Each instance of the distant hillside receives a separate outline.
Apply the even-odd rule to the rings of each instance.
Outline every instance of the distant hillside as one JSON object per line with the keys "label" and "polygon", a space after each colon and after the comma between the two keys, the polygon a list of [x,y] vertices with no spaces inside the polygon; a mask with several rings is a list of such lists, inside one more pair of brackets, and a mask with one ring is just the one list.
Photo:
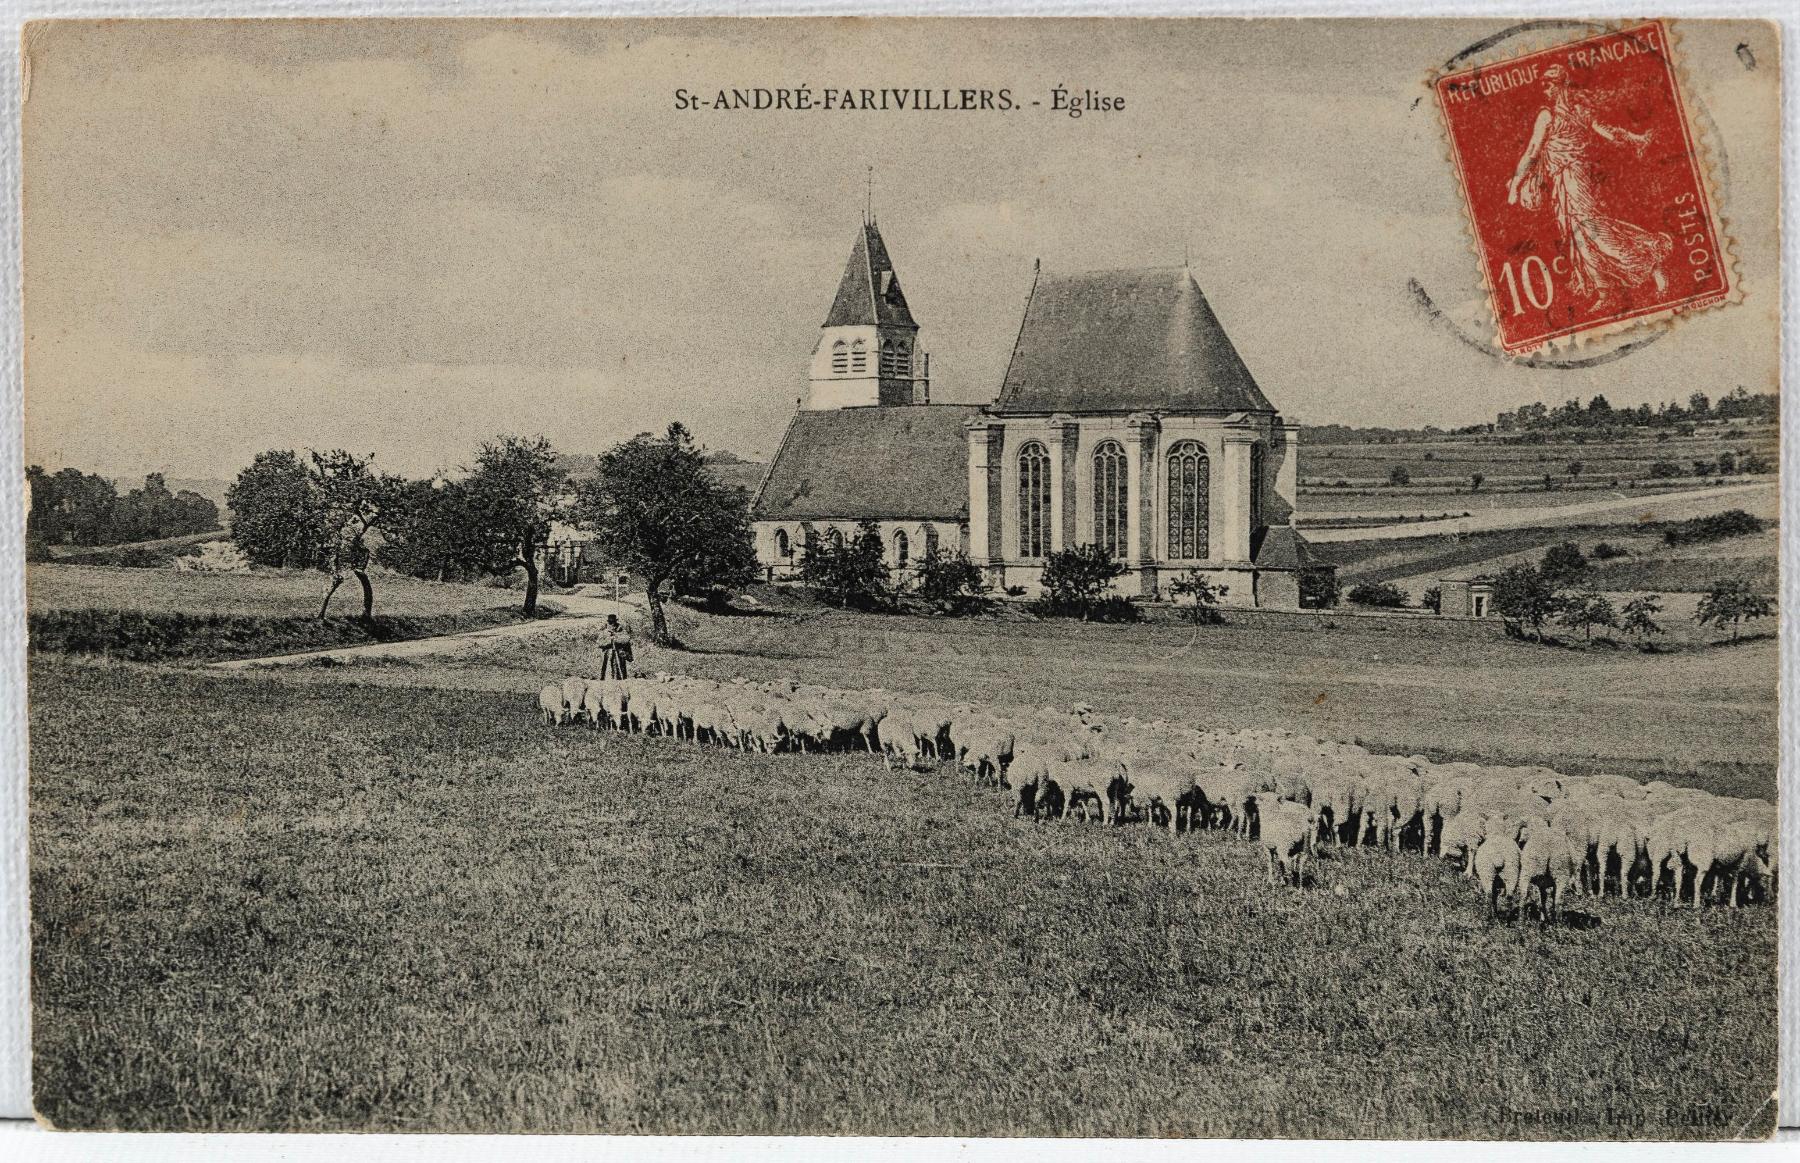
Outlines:
{"label": "distant hillside", "polygon": [[229,513],[226,501],[226,493],[232,482],[226,480],[207,478],[184,479],[180,478],[167,478],[166,485],[171,492],[190,491],[212,501],[219,508],[222,520],[229,520]]}

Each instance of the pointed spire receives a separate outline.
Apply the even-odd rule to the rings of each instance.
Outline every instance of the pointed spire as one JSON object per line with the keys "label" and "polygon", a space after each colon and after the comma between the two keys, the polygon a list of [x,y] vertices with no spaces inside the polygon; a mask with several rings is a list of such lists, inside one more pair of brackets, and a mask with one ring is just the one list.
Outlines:
{"label": "pointed spire", "polygon": [[917,324],[912,316],[878,227],[869,219],[860,229],[835,298],[824,326],[882,325],[916,328]]}

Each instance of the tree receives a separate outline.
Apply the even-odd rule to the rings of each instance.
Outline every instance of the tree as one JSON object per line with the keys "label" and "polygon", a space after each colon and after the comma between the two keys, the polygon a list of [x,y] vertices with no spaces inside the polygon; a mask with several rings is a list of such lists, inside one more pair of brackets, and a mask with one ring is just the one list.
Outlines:
{"label": "tree", "polygon": [[1581,629],[1585,639],[1591,641],[1593,627],[1615,627],[1618,623],[1616,610],[1608,598],[1596,591],[1585,591],[1562,599],[1556,616],[1559,624],[1571,629]]}
{"label": "tree", "polygon": [[1422,592],[1420,602],[1421,607],[1429,610],[1435,614],[1442,613],[1442,593],[1441,586],[1434,585],[1427,588]]}
{"label": "tree", "polygon": [[1697,421],[1708,419],[1710,412],[1710,402],[1708,397],[1702,392],[1697,391],[1689,395],[1687,413],[1689,418]]}
{"label": "tree", "polygon": [[44,542],[46,555],[50,544],[102,545],[111,542],[117,496],[113,482],[69,467],[61,470],[52,476],[36,466],[28,472],[28,482],[31,486],[31,510],[28,514],[28,540],[35,533]]}
{"label": "tree", "polygon": [[[362,619],[373,618],[373,589],[368,570],[374,551],[368,539],[392,516],[402,481],[374,471],[371,456],[358,456],[343,450],[310,453],[305,463],[293,451],[273,450],[258,454],[228,489],[227,500],[234,513],[231,532],[233,544],[255,565],[317,569],[328,575],[318,617],[323,621],[336,590],[349,575],[356,576],[363,592]],[[159,476],[146,481],[144,493],[151,505],[167,494]]]}
{"label": "tree", "polygon": [[1087,621],[1102,601],[1113,580],[1126,572],[1126,568],[1115,561],[1107,550],[1096,544],[1086,544],[1078,547],[1059,550],[1047,555],[1041,578],[1044,596],[1039,608],[1054,616],[1078,616]]}
{"label": "tree", "polygon": [[41,562],[51,560],[50,544],[57,529],[54,510],[54,480],[41,466],[33,465],[26,469],[27,514],[26,518],[24,556],[27,562]]}
{"label": "tree", "polygon": [[1217,624],[1223,621],[1218,609],[1221,599],[1229,594],[1229,586],[1213,584],[1200,569],[1195,568],[1170,583],[1170,590],[1177,598],[1188,597],[1192,600],[1182,613],[1186,618],[1196,624]]}
{"label": "tree", "polygon": [[1314,569],[1303,570],[1299,578],[1299,603],[1302,609],[1329,609],[1338,605],[1339,587],[1335,569]]}
{"label": "tree", "polygon": [[1702,626],[1715,625],[1721,628],[1730,626],[1732,642],[1738,641],[1741,624],[1774,614],[1774,606],[1769,598],[1754,591],[1747,580],[1741,579],[1724,579],[1717,583],[1701,600],[1696,610],[1695,621]]}
{"label": "tree", "polygon": [[323,516],[319,510],[312,475],[297,453],[290,450],[272,450],[257,454],[227,490],[227,505],[232,511],[231,540],[254,565],[274,567],[300,566],[308,569],[317,563],[314,556],[323,539]]}
{"label": "tree", "polygon": [[924,601],[949,612],[961,613],[982,606],[989,588],[980,568],[972,563],[964,553],[946,554],[937,545],[930,545],[918,563],[918,579],[919,595]]}
{"label": "tree", "polygon": [[1688,519],[1665,528],[1663,536],[1669,546],[1718,540],[1761,532],[1765,526],[1761,520],[1741,509],[1734,509],[1706,516]]}
{"label": "tree", "polygon": [[1478,492],[1485,480],[1485,474],[1476,472],[1471,475],[1471,492]]}
{"label": "tree", "polygon": [[684,426],[676,421],[660,438],[644,432],[602,454],[594,477],[578,486],[575,503],[576,524],[592,532],[608,559],[630,567],[643,578],[650,610],[652,639],[660,643],[670,642],[662,598],[663,586],[679,576],[687,587],[742,585],[754,575],[754,554],[737,549],[721,553],[722,541],[753,547],[744,490],[725,486],[708,470],[705,451],[697,446]]}
{"label": "tree", "polygon": [[380,559],[384,566],[409,576],[443,581],[462,576],[467,563],[479,555],[465,544],[467,493],[461,482],[438,477],[397,483],[389,499],[389,511],[384,522]]}
{"label": "tree", "polygon": [[1628,601],[1623,608],[1619,625],[1627,634],[1644,637],[1647,642],[1650,636],[1663,633],[1663,628],[1655,619],[1655,615],[1663,612],[1659,595],[1652,594],[1639,596]]}
{"label": "tree", "polygon": [[161,473],[147,474],[143,486],[120,496],[111,481],[70,468],[51,476],[35,465],[27,473],[32,499],[27,519],[27,542],[41,544],[46,555],[49,545],[71,541],[84,545],[107,545],[171,537],[219,529],[218,509],[211,500],[187,490],[171,494]]}
{"label": "tree", "polygon": [[458,547],[466,567],[486,573],[503,574],[523,568],[527,578],[523,607],[525,615],[535,615],[539,590],[538,551],[548,540],[551,523],[563,513],[562,493],[566,478],[557,453],[546,438],[504,435],[482,444],[473,468],[460,483],[460,493],[455,496],[465,526]]}
{"label": "tree", "polygon": [[1722,476],[1735,474],[1738,470],[1737,458],[1730,450],[1720,452],[1717,458],[1717,472]]}
{"label": "tree", "polygon": [[[722,500],[729,510],[724,521],[714,525],[712,536],[705,538],[692,554],[681,561],[671,575],[671,583],[677,595],[690,598],[700,597],[722,605],[731,589],[743,586],[754,580],[760,572],[749,516],[749,497],[744,488],[720,484]],[[880,542],[877,535],[876,546],[879,553]]]}
{"label": "tree", "polygon": [[1503,570],[1495,579],[1494,608],[1503,618],[1521,630],[1529,629],[1537,640],[1542,641],[1542,626],[1557,611],[1560,598],[1555,585],[1536,568],[1521,563]]}
{"label": "tree", "polygon": [[1388,484],[1395,486],[1404,487],[1411,483],[1410,471],[1403,465],[1395,465],[1390,470],[1388,477]]}
{"label": "tree", "polygon": [[361,618],[365,623],[373,619],[373,589],[368,570],[372,552],[367,540],[390,511],[393,497],[403,485],[399,480],[373,471],[372,456],[359,457],[340,449],[325,453],[311,452],[311,479],[318,522],[317,566],[329,576],[319,615],[321,621],[325,618],[331,599],[348,574],[353,574],[360,583],[363,598]]}
{"label": "tree", "polygon": [[1374,608],[1396,609],[1405,607],[1408,603],[1408,597],[1406,593],[1391,583],[1384,582],[1378,583],[1368,582],[1352,587],[1348,595],[1348,600],[1354,604]]}
{"label": "tree", "polygon": [[1580,460],[1573,460],[1568,463],[1566,470],[1572,481],[1577,480],[1586,467]]}
{"label": "tree", "polygon": [[1587,560],[1577,544],[1570,540],[1548,548],[1543,557],[1539,569],[1543,576],[1554,585],[1568,582],[1587,568]]}
{"label": "tree", "polygon": [[801,562],[800,572],[803,583],[826,601],[841,606],[867,609],[884,608],[891,604],[888,569],[878,527],[872,520],[860,523],[856,534],[839,544],[829,541],[816,542],[808,547]]}

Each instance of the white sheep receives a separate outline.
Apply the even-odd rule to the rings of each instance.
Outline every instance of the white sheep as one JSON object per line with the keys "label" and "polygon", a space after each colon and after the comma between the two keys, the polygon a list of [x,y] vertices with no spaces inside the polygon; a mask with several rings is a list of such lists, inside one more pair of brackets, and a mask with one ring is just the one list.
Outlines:
{"label": "white sheep", "polygon": [[1115,769],[1089,760],[1050,762],[1045,784],[1061,793],[1064,816],[1079,808],[1086,819],[1086,805],[1090,800],[1097,802],[1100,818],[1103,824],[1113,823],[1110,793]]}
{"label": "white sheep", "polygon": [[1280,869],[1283,883],[1291,882],[1297,887],[1304,884],[1304,862],[1311,851],[1318,817],[1310,808],[1297,803],[1259,794],[1255,799],[1259,828],[1259,842],[1266,856],[1269,882],[1274,884],[1277,865]]}
{"label": "white sheep", "polygon": [[1503,896],[1517,898],[1521,885],[1521,850],[1511,835],[1490,835],[1480,843],[1474,854],[1473,867],[1475,877],[1483,892],[1489,897],[1491,914],[1498,915],[1500,900]]}
{"label": "white sheep", "polygon": [[911,707],[896,706],[889,708],[881,721],[879,737],[885,764],[891,768],[895,759],[903,766],[910,768],[922,762],[924,750],[923,741],[926,731],[931,729],[928,723],[921,723]]}
{"label": "white sheep", "polygon": [[1131,769],[1127,778],[1130,800],[1143,807],[1147,819],[1154,823],[1156,809],[1160,807],[1166,813],[1165,826],[1171,834],[1179,831],[1184,813],[1190,810],[1196,791],[1193,775],[1164,767],[1140,765]]}
{"label": "white sheep", "polygon": [[959,764],[972,772],[977,782],[990,778],[998,784],[1003,767],[1013,754],[1016,736],[1011,728],[997,719],[990,717],[964,717],[953,724],[953,741],[957,747]]}
{"label": "white sheep", "polygon": [[1519,855],[1519,877],[1516,892],[1522,898],[1526,887],[1539,888],[1539,917],[1552,922],[1558,918],[1567,893],[1580,884],[1576,853],[1567,836],[1552,826],[1535,825],[1528,828],[1525,843]]}
{"label": "white sheep", "polygon": [[589,681],[578,676],[568,676],[561,681],[560,696],[565,712],[565,722],[574,719],[579,713],[583,697]]}
{"label": "white sheep", "polygon": [[551,684],[542,688],[538,698],[540,717],[545,725],[558,725],[565,721],[566,710],[562,695],[562,687],[558,684]]}
{"label": "white sheep", "polygon": [[1539,889],[1543,916],[1554,920],[1569,892],[1604,892],[1617,860],[1619,893],[1627,896],[1647,860],[1653,894],[1670,878],[1677,902],[1712,896],[1740,905],[1749,889],[1773,890],[1777,856],[1777,811],[1767,802],[1734,800],[1664,783],[1641,785],[1619,776],[1565,776],[1545,768],[1448,763],[1370,754],[1366,749],[1277,730],[1201,730],[1156,719],[1095,715],[1091,709],[977,707],[932,695],[901,695],[879,690],[848,691],[785,680],[720,682],[658,673],[655,677],[594,682],[573,676],[541,689],[537,709],[546,726],[584,717],[592,724],[767,752],[880,746],[885,764],[919,765],[946,757],[1011,791],[1015,815],[1081,812],[1096,808],[1104,823],[1123,822],[1140,806],[1149,821],[1180,832],[1184,816],[1260,837],[1270,870],[1298,882],[1321,827],[1331,840],[1396,849],[1417,821],[1423,852],[1457,860],[1484,887],[1497,914],[1502,893],[1522,907],[1526,888]]}
{"label": "white sheep", "polygon": [[1035,816],[1037,812],[1037,797],[1048,777],[1049,764],[1055,761],[1050,753],[1034,745],[1026,744],[1015,748],[1013,755],[1001,776],[1003,784],[1013,792],[1013,816]]}

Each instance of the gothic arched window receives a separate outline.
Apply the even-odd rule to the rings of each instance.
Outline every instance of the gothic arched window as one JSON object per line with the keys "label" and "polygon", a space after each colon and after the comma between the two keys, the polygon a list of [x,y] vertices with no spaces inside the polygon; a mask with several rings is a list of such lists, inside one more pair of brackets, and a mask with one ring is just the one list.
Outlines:
{"label": "gothic arched window", "polygon": [[783,528],[775,531],[775,548],[778,557],[785,559],[792,558],[792,548],[788,534]]}
{"label": "gothic arched window", "polygon": [[882,375],[897,375],[897,357],[895,348],[891,340],[883,340],[880,349],[880,371]]}
{"label": "gothic arched window", "polygon": [[1203,448],[1195,441],[1183,441],[1170,448],[1168,456],[1168,558],[1175,560],[1200,560],[1209,557],[1209,460]]}
{"label": "gothic arched window", "polygon": [[894,535],[895,558],[899,568],[904,569],[909,565],[909,541],[905,532],[897,530]]}
{"label": "gothic arched window", "polygon": [[862,373],[866,371],[867,365],[867,354],[864,341],[858,338],[850,347],[850,368],[853,373]]}
{"label": "gothic arched window", "polygon": [[925,547],[924,551],[926,556],[931,556],[937,554],[939,547],[939,536],[936,527],[928,525],[923,530]]}
{"label": "gothic arched window", "polygon": [[833,374],[841,375],[847,372],[849,364],[847,347],[844,341],[840,340],[832,346],[831,367]]}
{"label": "gothic arched window", "polygon": [[1050,460],[1044,445],[1032,441],[1021,449],[1018,457],[1019,479],[1019,554],[1025,558],[1041,558],[1047,554],[1049,546],[1049,518],[1051,510]]}
{"label": "gothic arched window", "polygon": [[1116,560],[1123,560],[1126,556],[1128,530],[1129,492],[1126,457],[1123,448],[1116,442],[1108,440],[1099,445],[1093,455],[1093,501],[1094,543],[1105,550]]}
{"label": "gothic arched window", "polygon": [[910,345],[905,340],[901,340],[895,345],[894,368],[894,374],[901,376],[909,376],[911,372],[912,362]]}
{"label": "gothic arched window", "polygon": [[842,531],[836,528],[831,528],[827,535],[827,543],[831,549],[841,551],[844,547],[844,537]]}

